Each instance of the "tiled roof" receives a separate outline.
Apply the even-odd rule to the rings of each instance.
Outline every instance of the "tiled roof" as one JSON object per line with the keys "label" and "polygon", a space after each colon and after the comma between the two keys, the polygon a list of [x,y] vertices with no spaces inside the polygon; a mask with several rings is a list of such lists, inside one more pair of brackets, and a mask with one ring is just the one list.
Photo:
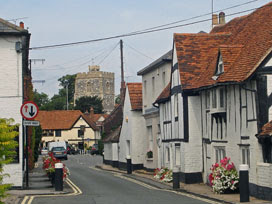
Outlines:
{"label": "tiled roof", "polygon": [[156,68],[162,64],[167,62],[170,63],[172,59],[172,50],[169,51],[165,54],[150,64],[144,68],[137,72],[137,75],[142,75],[147,73],[151,71]]}
{"label": "tiled roof", "polygon": [[132,110],[142,110],[142,83],[127,83],[128,90],[131,104]]}
{"label": "tiled roof", "polygon": [[169,99],[170,95],[170,90],[171,86],[170,82],[164,89],[160,95],[158,97],[154,103],[161,103]]}
{"label": "tiled roof", "polygon": [[271,136],[272,134],[272,121],[271,121],[267,123],[263,126],[261,131],[258,135],[259,137],[262,136],[260,137],[265,136]]}
{"label": "tiled roof", "polygon": [[29,32],[27,30],[20,27],[5,20],[1,18],[0,19],[0,33],[5,33],[9,32],[16,33],[20,32],[27,33]]}
{"label": "tiled roof", "polygon": [[81,111],[77,110],[57,110],[55,111],[39,111],[38,115],[35,119],[35,120],[40,121],[41,126],[43,130],[67,130],[71,129],[78,119],[82,116],[89,125],[95,130],[97,130],[97,128],[92,120],[83,114],[82,113]]}
{"label": "tiled roof", "polygon": [[121,130],[121,126],[119,126],[119,127],[109,133],[106,138],[103,139],[103,142],[106,143],[114,143],[119,142],[120,134]]}

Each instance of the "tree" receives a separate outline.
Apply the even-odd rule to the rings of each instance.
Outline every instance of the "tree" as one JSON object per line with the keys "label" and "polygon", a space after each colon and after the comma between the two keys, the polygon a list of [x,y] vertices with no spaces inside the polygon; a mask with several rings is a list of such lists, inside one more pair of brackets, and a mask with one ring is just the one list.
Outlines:
{"label": "tree", "polygon": [[75,84],[76,74],[72,75],[66,75],[58,79],[58,80],[60,83],[59,85],[63,87],[63,88],[59,90],[59,95],[67,97],[66,94],[66,86],[68,83],[68,100],[70,102],[68,103],[73,102],[74,95],[75,89]]}
{"label": "tree", "polygon": [[42,92],[43,93],[40,93],[35,89],[33,93],[33,98],[34,102],[38,105],[39,109],[44,110],[44,108],[48,105],[49,101],[48,95]]}
{"label": "tree", "polygon": [[115,104],[120,104],[121,103],[121,99],[120,94],[119,94],[115,96]]}
{"label": "tree", "polygon": [[90,107],[93,107],[94,111],[94,113],[102,113],[103,111],[102,99],[96,96],[85,96],[76,100],[76,105],[74,109],[77,110],[79,110],[84,113],[85,112],[87,111],[90,112]]}
{"label": "tree", "polygon": [[[9,163],[12,162],[13,158],[16,154],[15,150],[18,145],[18,144],[15,140],[15,139],[19,134],[17,130],[18,128],[18,124],[14,125],[13,126],[14,120],[12,119],[6,119],[0,118],[0,159],[0,187],[0,199],[6,197],[6,193],[5,193],[11,186],[11,184],[3,184],[3,178],[9,175],[3,174],[3,169],[4,165]],[[2,203],[1,200],[0,203]]]}

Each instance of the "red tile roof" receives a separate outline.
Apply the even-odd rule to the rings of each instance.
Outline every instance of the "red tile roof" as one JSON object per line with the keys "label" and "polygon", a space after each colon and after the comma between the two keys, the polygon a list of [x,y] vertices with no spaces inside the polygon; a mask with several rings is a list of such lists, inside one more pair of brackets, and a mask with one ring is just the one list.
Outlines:
{"label": "red tile roof", "polygon": [[132,110],[142,110],[142,83],[127,83],[128,90],[131,104]]}
{"label": "red tile roof", "polygon": [[168,100],[170,96],[170,92],[171,84],[170,82],[164,89],[160,95],[158,97],[155,102],[156,103],[161,103]]}
{"label": "red tile roof", "polygon": [[267,123],[263,126],[261,132],[257,135],[260,136],[271,136],[272,134],[272,121],[271,121]]}
{"label": "red tile roof", "polygon": [[[201,88],[222,83],[239,83],[244,81],[250,77],[256,70],[265,57],[272,51],[272,2],[260,8],[248,15],[236,18],[232,20],[227,24],[215,27],[209,34],[205,34],[201,33],[197,34],[174,34],[174,45],[176,46],[178,62],[178,66],[180,74],[181,85],[183,90],[189,90]],[[222,55],[224,67],[224,73],[219,76],[216,81],[211,78],[215,75],[215,73],[219,51]]]}
{"label": "red tile roof", "polygon": [[78,119],[82,116],[89,125],[95,130],[97,130],[97,128],[95,124],[91,119],[84,115],[81,111],[77,110],[57,110],[55,111],[39,111],[38,115],[35,120],[40,121],[41,126],[43,130],[56,130],[60,129],[63,130],[67,130],[71,129]]}

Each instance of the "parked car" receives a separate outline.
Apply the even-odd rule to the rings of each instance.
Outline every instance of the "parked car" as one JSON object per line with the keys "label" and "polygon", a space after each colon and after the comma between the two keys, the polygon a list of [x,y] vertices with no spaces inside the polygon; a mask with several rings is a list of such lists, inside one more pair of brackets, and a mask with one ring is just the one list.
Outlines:
{"label": "parked car", "polygon": [[53,147],[51,151],[53,153],[54,157],[59,159],[63,159],[67,160],[68,156],[67,158],[67,151],[64,147],[60,146],[58,147]]}
{"label": "parked car", "polygon": [[48,153],[48,149],[49,148],[45,147],[41,150],[41,155],[47,155]]}
{"label": "parked car", "polygon": [[97,154],[95,155],[99,154],[98,144],[94,144],[91,149],[91,155]]}
{"label": "parked car", "polygon": [[72,154],[74,155],[79,153],[78,150],[77,151],[74,147],[68,146],[67,147],[67,154],[73,155]]}

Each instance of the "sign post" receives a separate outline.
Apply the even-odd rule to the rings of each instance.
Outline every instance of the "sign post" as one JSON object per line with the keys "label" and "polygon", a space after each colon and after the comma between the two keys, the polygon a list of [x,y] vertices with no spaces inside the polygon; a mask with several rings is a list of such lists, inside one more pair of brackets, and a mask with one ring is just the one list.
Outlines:
{"label": "sign post", "polygon": [[26,126],[39,126],[39,121],[32,121],[38,114],[39,110],[37,105],[33,102],[31,101],[27,101],[21,106],[20,110],[21,114],[24,119],[23,122],[24,132],[26,140],[26,149],[25,153],[26,163],[26,188],[30,187],[29,186],[29,168],[28,164],[29,156],[28,158],[29,147],[29,143],[27,134],[27,130]]}

